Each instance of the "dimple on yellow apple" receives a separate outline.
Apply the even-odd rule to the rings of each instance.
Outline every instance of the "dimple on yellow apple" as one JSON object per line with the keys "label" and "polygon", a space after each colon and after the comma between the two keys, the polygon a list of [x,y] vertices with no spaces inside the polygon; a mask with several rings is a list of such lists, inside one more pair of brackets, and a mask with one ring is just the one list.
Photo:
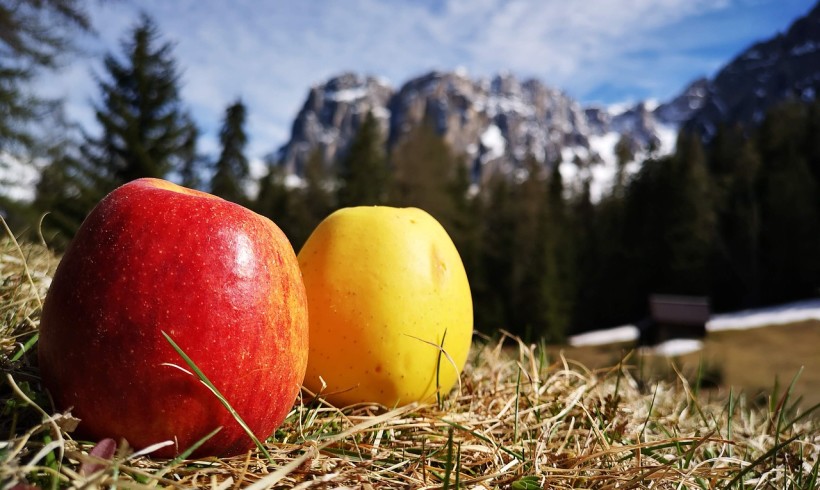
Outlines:
{"label": "dimple on yellow apple", "polygon": [[336,211],[319,224],[298,254],[308,300],[310,341],[305,387],[338,406],[367,402],[393,406],[434,400],[437,392],[444,394],[454,386],[467,359],[473,332],[473,310],[469,284],[461,258],[445,229],[428,213],[420,209],[372,206],[346,208]]}

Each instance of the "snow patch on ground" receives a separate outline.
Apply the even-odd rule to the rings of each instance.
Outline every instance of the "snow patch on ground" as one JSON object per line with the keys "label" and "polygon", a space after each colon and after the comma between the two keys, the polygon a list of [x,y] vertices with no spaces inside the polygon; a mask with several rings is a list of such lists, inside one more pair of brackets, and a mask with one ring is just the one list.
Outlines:
{"label": "snow patch on ground", "polygon": [[672,339],[653,346],[640,348],[640,353],[645,354],[670,357],[679,356],[700,351],[703,346],[703,341],[696,339]]}
{"label": "snow patch on ground", "polygon": [[[728,330],[741,330],[768,326],[781,325],[810,320],[820,320],[820,299],[813,299],[769,307],[745,310],[729,313],[713,315],[706,325],[707,333]],[[573,346],[593,346],[637,341],[639,333],[638,328],[633,325],[625,325],[612,328],[592,331],[569,337],[569,344]],[[695,339],[674,339],[642,350],[656,355],[675,356],[697,351],[702,347],[702,341]]]}
{"label": "snow patch on ground", "polygon": [[626,325],[609,329],[592,331],[573,336],[568,339],[571,346],[579,346],[602,345],[611,343],[630,342],[636,341],[638,337],[638,328],[633,325]]}
{"label": "snow patch on ground", "polygon": [[712,331],[737,330],[755,328],[770,325],[779,325],[811,320],[820,320],[820,299],[796,302],[762,309],[752,309],[731,313],[714,315],[706,325],[707,332]]}

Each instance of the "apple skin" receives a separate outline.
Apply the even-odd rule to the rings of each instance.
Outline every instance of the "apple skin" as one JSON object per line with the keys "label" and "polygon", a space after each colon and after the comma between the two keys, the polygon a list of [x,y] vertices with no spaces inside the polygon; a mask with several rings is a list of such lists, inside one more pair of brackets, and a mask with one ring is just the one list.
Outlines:
{"label": "apple skin", "polygon": [[[362,403],[378,403],[387,407],[435,400],[436,393],[446,394],[456,383],[469,355],[473,330],[473,308],[468,278],[458,251],[444,228],[434,217],[421,209],[380,206],[363,206],[338,209],[319,224],[298,254],[309,303],[311,340],[305,387],[315,393],[321,392],[327,401],[339,407]],[[441,354],[440,345],[450,358]]]}
{"label": "apple skin", "polygon": [[44,305],[40,327],[39,358],[42,380],[60,410],[69,410],[81,420],[77,433],[91,439],[124,438],[136,449],[170,439],[176,443],[152,454],[167,458],[185,450],[217,427],[223,429],[197,450],[194,457],[239,455],[253,447],[253,442],[222,404],[195,376],[167,364],[189,368],[163,336],[164,330],[200,368],[261,440],[269,436],[291,409],[305,374],[308,350],[308,314],[305,291],[295,254],[287,238],[273,222],[239,205],[158,179],[140,179],[121,186],[103,199],[86,218],[57,268]]}

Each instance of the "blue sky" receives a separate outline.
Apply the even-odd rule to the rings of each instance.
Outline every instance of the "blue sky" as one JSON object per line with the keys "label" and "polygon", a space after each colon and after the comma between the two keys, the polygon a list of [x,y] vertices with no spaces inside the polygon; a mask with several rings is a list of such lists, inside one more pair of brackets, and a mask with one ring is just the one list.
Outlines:
{"label": "blue sky", "polygon": [[256,160],[283,144],[289,136],[291,122],[304,101],[309,87],[346,70],[384,77],[396,88],[411,78],[433,69],[450,70],[463,67],[473,77],[489,76],[504,71],[526,78],[535,78],[563,90],[584,103],[612,104],[651,98],[663,101],[672,97],[698,76],[709,76],[751,43],[784,31],[792,21],[812,9],[810,0],[322,0],[310,1],[122,0],[114,2],[92,2],[93,21],[99,35],[85,40],[87,54],[71,61],[61,72],[44,77],[40,83],[47,94],[66,97],[68,115],[93,131],[95,125],[90,102],[99,97],[92,75],[101,73],[101,56],[107,52],[119,53],[119,43],[144,11],[155,18],[164,40],[174,43],[174,54],[182,71],[182,96],[204,134],[200,149],[213,155],[217,150],[216,135],[226,106],[241,96],[248,106],[249,157]]}

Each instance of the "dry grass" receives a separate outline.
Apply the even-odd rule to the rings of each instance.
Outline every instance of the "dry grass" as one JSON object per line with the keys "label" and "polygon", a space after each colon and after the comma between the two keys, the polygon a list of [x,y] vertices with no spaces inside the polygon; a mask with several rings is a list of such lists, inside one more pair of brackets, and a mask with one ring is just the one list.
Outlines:
{"label": "dry grass", "polygon": [[[794,396],[802,398],[801,406],[806,409],[820,403],[820,320],[811,320],[785,325],[775,325],[745,330],[711,332],[706,336],[702,350],[676,357],[672,360],[662,357],[645,356],[642,360],[645,371],[657,377],[667,377],[676,375],[669,362],[673,363],[690,379],[695,378],[699,369],[705,369],[711,377],[718,377],[721,385],[715,395],[725,397],[729,386],[742,391],[752,398],[762,398],[763,403],[775,384],[789,384],[793,377],[800,374],[794,385]],[[632,349],[631,343],[576,347],[564,347],[550,346],[549,351],[555,355],[563,349],[566,356],[578,361],[591,368],[600,368],[610,366]]]}
{"label": "dry grass", "polygon": [[409,406],[393,410],[367,405],[337,409],[304,394],[283,424],[265,444],[273,463],[256,451],[238,458],[170,461],[136,454],[121,442],[113,458],[99,459],[89,455],[92,444],[71,439],[71,418],[52,413],[47,396],[39,388],[33,350],[24,347],[36,334],[40,303],[56,261],[41,247],[30,245],[20,248],[9,240],[0,243],[0,319],[0,361],[4,378],[0,393],[0,487],[26,482],[44,487],[83,487],[151,488],[160,487],[254,488],[536,488],[783,488],[808,489],[820,486],[820,428],[817,421],[798,413],[785,390],[770,405],[759,408],[734,395],[711,401],[699,397],[685,377],[654,383],[639,383],[632,370],[620,366],[594,371],[563,357],[548,357],[544,348],[523,344],[508,336],[495,340],[477,339],[459,391],[444,399],[442,405]]}

